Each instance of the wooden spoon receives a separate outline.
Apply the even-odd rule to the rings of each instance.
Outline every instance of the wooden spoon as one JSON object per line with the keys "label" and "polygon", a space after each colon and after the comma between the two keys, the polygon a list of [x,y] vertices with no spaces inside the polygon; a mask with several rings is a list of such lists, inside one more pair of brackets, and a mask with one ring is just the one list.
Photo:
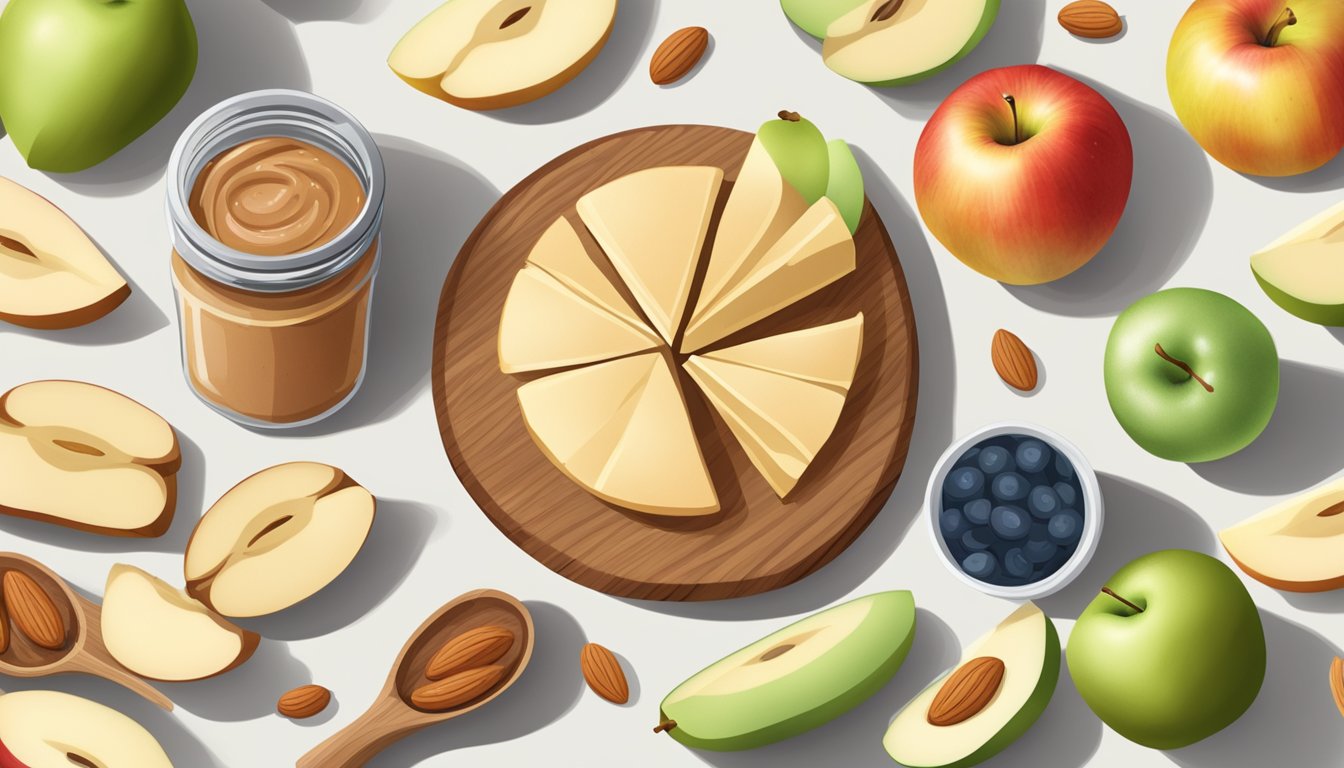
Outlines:
{"label": "wooden spoon", "polygon": [[[452,719],[485,705],[514,684],[523,672],[531,656],[534,642],[534,629],[532,619],[526,607],[514,597],[496,590],[485,589],[465,593],[442,607],[419,627],[402,650],[382,691],[366,713],[300,759],[296,768],[358,768],[393,743],[428,726]],[[501,626],[513,632],[515,640],[508,652],[495,663],[506,666],[505,677],[484,695],[441,713],[424,711],[411,704],[411,693],[429,682],[425,670],[431,657],[450,639],[466,631],[485,625]]]}
{"label": "wooden spoon", "polygon": [[45,592],[57,609],[66,632],[65,645],[59,651],[42,648],[29,640],[22,632],[11,630],[8,647],[0,656],[0,673],[23,678],[32,678],[71,673],[86,673],[112,681],[136,693],[170,712],[174,705],[167,697],[118,663],[106,648],[101,633],[101,606],[75,593],[62,578],[42,564],[18,553],[2,552],[0,556],[0,574],[12,570],[26,574]]}

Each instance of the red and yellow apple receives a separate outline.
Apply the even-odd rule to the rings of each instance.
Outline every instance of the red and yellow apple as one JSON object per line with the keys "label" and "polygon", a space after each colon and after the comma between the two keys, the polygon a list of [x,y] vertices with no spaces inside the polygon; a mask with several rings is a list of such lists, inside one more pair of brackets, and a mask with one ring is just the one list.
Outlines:
{"label": "red and yellow apple", "polygon": [[1197,0],[1189,8],[1174,32],[1167,58],[1168,89],[1176,115],[1197,142],[1218,161],[1236,171],[1260,176],[1286,176],[1304,173],[1326,164],[1344,148],[1344,3],[1339,0]]}
{"label": "red and yellow apple", "polygon": [[1132,181],[1133,157],[1129,134],[1119,114],[1099,92],[1061,72],[1036,64],[993,69],[975,76],[952,92],[931,117],[918,142],[914,162],[915,195],[919,211],[928,229],[956,257],[975,270],[1001,282],[1025,285],[1052,281],[1075,271],[1099,252],[1111,236],[1125,209]]}

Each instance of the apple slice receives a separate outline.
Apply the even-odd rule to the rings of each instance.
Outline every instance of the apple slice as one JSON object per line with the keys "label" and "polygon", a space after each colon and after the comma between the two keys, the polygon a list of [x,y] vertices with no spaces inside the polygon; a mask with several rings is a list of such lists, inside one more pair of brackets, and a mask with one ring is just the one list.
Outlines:
{"label": "apple slice", "polygon": [[414,88],[453,104],[473,110],[487,110],[513,106],[538,99],[560,88],[580,73],[600,53],[614,25],[618,0],[450,0],[424,18],[398,42],[387,61],[393,71]]}
{"label": "apple slice", "polygon": [[1344,549],[1344,479],[1339,479],[1278,504],[1251,518],[1219,533],[1220,540],[1236,564],[1250,576],[1277,589],[1295,592],[1317,592],[1344,588],[1344,562],[1339,555]]}
{"label": "apple slice", "polygon": [[89,323],[109,313],[130,295],[130,287],[79,226],[51,202],[10,180],[0,177],[0,320],[38,329],[64,329]]}
{"label": "apple slice", "polygon": [[759,264],[733,287],[691,321],[682,340],[681,352],[697,351],[808,296],[853,271],[855,267],[855,244],[845,221],[834,203],[829,198],[821,198],[807,211],[762,258]]}
{"label": "apple slice", "polygon": [[851,80],[877,86],[898,86],[921,80],[947,68],[973,50],[990,30],[998,11],[1001,0],[940,0],[936,2],[897,0],[867,0],[830,24],[822,49],[823,61],[830,69]]}
{"label": "apple slice", "polygon": [[16,387],[0,397],[0,512],[108,535],[153,537],[163,534],[171,524],[176,500],[176,473],[180,464],[179,444],[171,426],[159,415],[123,395],[95,385],[71,381],[35,381]]}
{"label": "apple slice", "polygon": [[722,181],[722,168],[702,166],[670,166],[652,168],[626,175],[585,194],[577,203],[578,213],[661,336],[671,344],[680,325]]}
{"label": "apple slice", "polygon": [[315,594],[345,571],[363,546],[375,517],[375,497],[338,468],[319,463],[293,462],[268,468],[250,476],[224,494],[201,518],[187,545],[184,568],[188,594],[223,616],[242,618],[266,615],[288,608]]}
{"label": "apple slice", "polygon": [[1279,306],[1300,318],[1323,325],[1335,326],[1344,325],[1344,201],[1289,232],[1251,257],[1251,268],[1262,289]]}
{"label": "apple slice", "polygon": [[240,666],[250,658],[259,644],[259,635],[236,626],[215,615],[204,605],[147,572],[129,565],[117,564],[110,571],[103,599],[101,625],[103,639],[110,653],[120,664],[141,677],[168,682],[194,681],[216,676]]}
{"label": "apple slice", "polygon": [[626,301],[588,253],[572,224],[563,217],[556,220],[543,234],[528,256],[527,263],[543,270],[578,295],[625,321],[657,342],[657,337],[635,310]]}
{"label": "apple slice", "polygon": [[101,704],[70,694],[53,691],[29,690],[0,695],[0,768],[71,768],[76,765],[97,768],[173,768],[171,761],[154,737],[134,720]]}

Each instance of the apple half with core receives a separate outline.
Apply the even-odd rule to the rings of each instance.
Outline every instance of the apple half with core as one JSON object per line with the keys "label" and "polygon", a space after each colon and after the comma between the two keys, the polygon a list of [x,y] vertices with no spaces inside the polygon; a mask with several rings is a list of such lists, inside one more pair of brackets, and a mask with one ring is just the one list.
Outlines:
{"label": "apple half with core", "polygon": [[1157,749],[1177,749],[1207,738],[1233,723],[1252,705],[1260,690],[1266,670],[1266,646],[1259,613],[1245,586],[1230,568],[1210,556],[1187,550],[1164,550],[1140,557],[1120,569],[1081,614],[1071,631],[1067,651],[1069,670],[1083,701],[1110,727],[1131,741]]}
{"label": "apple half with core", "polygon": [[1344,10],[1340,0],[1196,0],[1188,9],[1173,34],[1167,57],[1167,84],[1177,118],[1207,153],[1236,172],[1264,176],[1286,176],[1304,173],[1326,164],[1344,148]]}
{"label": "apple half with core", "polygon": [[657,732],[665,732],[684,745],[704,750],[729,751],[754,748],[795,736],[832,720],[867,699],[889,681],[905,659],[914,638],[916,616],[911,592],[889,591],[863,597],[817,613],[776,632],[716,662],[682,683],[662,701]]}
{"label": "apple half with core", "polygon": [[1174,461],[1202,462],[1220,459],[1242,450],[1261,434],[1275,411],[1279,387],[1279,361],[1273,337],[1257,317],[1236,301],[1218,292],[1194,288],[1172,288],[1141,298],[1119,315],[1110,333],[1104,357],[1104,379],[1109,404],[1121,426],[1138,445],[1158,457]]}
{"label": "apple half with core", "polygon": [[1344,588],[1344,515],[1344,478],[1336,480],[1284,501],[1251,518],[1221,532],[1218,537],[1235,563],[1250,576],[1277,589],[1295,592],[1319,592]]}
{"label": "apple half with core", "polygon": [[1344,326],[1344,202],[1341,202],[1291,231],[1252,256],[1250,262],[1253,273],[1262,290],[1278,305],[1299,318],[1323,325]]}
{"label": "apple half with core", "polygon": [[161,746],[149,732],[132,719],[101,704],[63,692],[32,690],[0,694],[0,768],[71,768],[75,766],[98,768],[172,768],[172,764]]}
{"label": "apple half with core", "polygon": [[1130,136],[1119,114],[1100,93],[1063,73],[1037,64],[994,69],[973,77],[950,94],[930,118],[918,142],[914,160],[915,195],[920,214],[929,230],[953,255],[978,272],[1005,283],[1025,285],[1049,282],[1071,273],[1091,260],[1109,240],[1125,209],[1132,183],[1133,159]]}

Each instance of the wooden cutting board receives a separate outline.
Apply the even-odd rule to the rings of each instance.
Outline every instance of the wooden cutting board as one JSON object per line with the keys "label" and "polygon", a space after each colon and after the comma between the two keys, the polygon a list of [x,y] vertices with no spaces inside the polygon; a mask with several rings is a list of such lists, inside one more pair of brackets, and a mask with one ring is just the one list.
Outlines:
{"label": "wooden cutting board", "polygon": [[[535,559],[570,580],[612,595],[657,600],[709,600],[756,594],[793,583],[835,558],[866,528],[893,490],[904,463],[913,427],[918,380],[917,341],[913,311],[898,257],[876,212],[868,204],[856,235],[857,271],[808,298],[714,346],[723,346],[865,314],[864,343],[856,377],[836,430],[785,503],[777,497],[687,375],[676,367],[723,509],[712,517],[664,518],[624,510],[597,499],[563,475],[538,449],[524,426],[515,391],[527,378],[500,373],[496,351],[499,317],[512,280],[541,234],[560,215],[571,218],[593,254],[601,254],[574,212],[578,197],[607,182],[640,169],[669,165],[716,165],[725,169],[725,183],[710,234],[754,136],[750,133],[710,126],[658,126],[612,135],[579,147],[550,162],[510,190],[483,219],[457,257],[443,289],[435,326],[432,384],[441,436],[449,459],[469,493],[502,532]],[[600,266],[629,299],[629,293],[601,255]]]}

